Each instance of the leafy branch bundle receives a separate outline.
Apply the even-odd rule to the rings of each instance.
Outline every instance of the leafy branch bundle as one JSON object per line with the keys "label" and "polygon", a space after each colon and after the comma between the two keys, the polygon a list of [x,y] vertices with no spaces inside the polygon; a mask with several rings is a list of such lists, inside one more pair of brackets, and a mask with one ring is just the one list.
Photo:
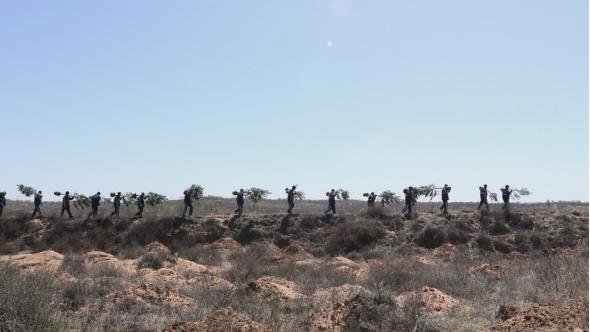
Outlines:
{"label": "leafy branch bundle", "polygon": [[246,197],[253,202],[256,203],[262,200],[268,196],[271,192],[267,190],[259,188],[253,187],[251,188],[245,192]]}
{"label": "leafy branch bundle", "polygon": [[167,196],[152,192],[149,192],[147,195],[146,204],[153,207],[154,206],[161,204],[166,201],[167,201]]}
{"label": "leafy branch bundle", "polygon": [[[349,191],[341,189],[339,189],[335,191],[336,195],[336,198],[340,200],[347,200],[350,198],[350,194]],[[328,196],[332,193],[330,192],[326,192],[326,196]]]}
{"label": "leafy branch bundle", "polygon": [[[294,190],[293,194],[295,199],[301,200],[305,199],[305,193],[300,191]],[[289,188],[285,188],[286,194],[290,190]],[[295,185],[295,190],[297,186],[298,185]]]}
{"label": "leafy branch bundle", "polygon": [[80,194],[74,193],[75,200],[73,204],[75,208],[85,210],[91,207],[91,199],[87,196]]}
{"label": "leafy branch bundle", "polygon": [[[187,189],[186,190],[189,194],[191,198],[195,200],[199,200],[203,197],[204,193],[204,188],[200,185],[193,184]],[[164,200],[166,199],[164,195]]]}
{"label": "leafy branch bundle", "polygon": [[426,186],[422,186],[414,187],[414,193],[415,199],[419,198],[420,196],[429,197],[431,201],[433,199],[438,195],[437,188],[433,185],[424,185]]}
{"label": "leafy branch bundle", "polygon": [[488,193],[488,194],[491,200],[495,202],[498,202],[498,197],[497,193],[489,192]]}
{"label": "leafy branch bundle", "polygon": [[135,205],[137,201],[137,194],[129,192],[126,192],[122,197],[123,204],[126,206]]}
{"label": "leafy branch bundle", "polygon": [[377,196],[381,198],[382,205],[383,204],[388,204],[397,203],[401,202],[401,198],[398,196],[393,192],[389,190],[385,190],[387,191],[383,191],[380,195]]}
{"label": "leafy branch bundle", "polygon": [[518,200],[523,196],[527,196],[532,194],[528,189],[523,187],[524,188],[513,188],[512,190],[513,194],[512,194],[514,198]]}
{"label": "leafy branch bundle", "polygon": [[23,185],[24,184],[18,184],[17,187],[18,191],[27,197],[33,196],[35,194],[36,190],[32,187]]}

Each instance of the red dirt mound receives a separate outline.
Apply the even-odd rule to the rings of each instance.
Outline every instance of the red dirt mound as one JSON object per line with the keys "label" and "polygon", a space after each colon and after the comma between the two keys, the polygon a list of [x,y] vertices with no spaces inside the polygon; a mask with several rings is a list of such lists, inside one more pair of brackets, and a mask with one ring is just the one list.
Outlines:
{"label": "red dirt mound", "polygon": [[138,286],[133,287],[125,290],[107,295],[107,299],[111,300],[115,305],[123,301],[127,303],[140,304],[147,304],[159,306],[163,304],[166,304],[172,307],[187,307],[195,304],[193,300],[181,294],[167,286],[161,287],[146,283],[143,283]]}
{"label": "red dirt mound", "polygon": [[225,251],[229,252],[238,251],[242,249],[242,246],[236,241],[232,238],[228,237],[224,237],[214,242],[210,245],[210,248],[221,251]]}
{"label": "red dirt mound", "polygon": [[170,253],[170,250],[166,246],[161,243],[156,241],[148,244],[144,247],[144,254],[150,253],[154,254],[159,253]]}
{"label": "red dirt mound", "polygon": [[542,305],[535,305],[525,310],[512,308],[504,313],[503,315],[504,320],[492,328],[492,331],[570,331],[583,330],[587,324],[588,299],[581,299],[576,301],[572,301],[561,305],[552,304]]}
{"label": "red dirt mound", "polygon": [[291,245],[283,249],[283,252],[290,257],[300,260],[312,259],[313,255],[308,252],[305,248],[300,245]]}
{"label": "red dirt mound", "polygon": [[398,306],[403,307],[411,299],[418,299],[422,310],[429,312],[445,312],[459,305],[460,305],[459,301],[439,290],[435,288],[427,287],[423,287],[420,292],[411,292],[403,293],[396,297],[395,301]]}
{"label": "red dirt mound", "polygon": [[457,250],[457,249],[454,245],[447,243],[439,247],[435,248],[432,252],[434,256],[441,257],[453,255]]}
{"label": "red dirt mound", "polygon": [[248,287],[255,292],[259,292],[271,298],[286,300],[299,299],[304,297],[304,295],[300,293],[297,285],[293,282],[276,277],[272,276],[263,276],[255,281],[249,282]]}
{"label": "red dirt mound", "polygon": [[505,267],[499,265],[489,264],[485,263],[487,264],[481,264],[474,266],[469,269],[469,273],[473,275],[479,274],[480,273],[484,273],[497,279],[501,279],[505,274],[506,270]]}
{"label": "red dirt mound", "polygon": [[18,267],[24,270],[35,269],[39,269],[56,270],[62,265],[63,259],[63,255],[51,250],[30,254],[22,254],[2,256],[0,258],[0,262],[5,262]]}
{"label": "red dirt mound", "polygon": [[164,329],[164,332],[215,332],[225,332],[229,331],[234,332],[270,332],[271,330],[268,326],[258,323],[244,316],[237,313],[232,308],[227,308],[216,311],[203,320],[197,321],[177,322]]}
{"label": "red dirt mound", "polygon": [[344,285],[336,287],[325,288],[319,289],[313,293],[313,297],[315,301],[320,302],[325,302],[330,304],[343,302],[351,300],[359,294],[366,294],[370,293],[367,289],[359,285],[344,284]]}

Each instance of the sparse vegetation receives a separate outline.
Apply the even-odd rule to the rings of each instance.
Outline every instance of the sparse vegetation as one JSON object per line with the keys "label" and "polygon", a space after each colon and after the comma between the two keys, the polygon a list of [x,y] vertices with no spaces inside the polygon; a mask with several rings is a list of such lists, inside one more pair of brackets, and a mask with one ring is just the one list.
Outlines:
{"label": "sparse vegetation", "polygon": [[[163,330],[176,322],[204,320],[215,312],[229,307],[243,317],[275,331],[311,331],[321,317],[332,317],[343,331],[374,330],[414,331],[485,330],[503,322],[502,318],[535,304],[548,303],[559,306],[576,300],[588,291],[588,258],[587,211],[588,210],[541,210],[546,219],[539,218],[535,211],[517,210],[507,214],[498,208],[481,215],[472,209],[455,213],[450,219],[425,211],[409,222],[383,208],[378,215],[369,214],[326,217],[306,214],[291,217],[292,222],[283,234],[277,234],[283,215],[247,216],[240,220],[196,217],[195,221],[167,218],[112,222],[107,219],[67,221],[50,217],[42,223],[25,219],[0,219],[0,238],[33,252],[24,254],[23,264],[40,264],[41,269],[27,265],[0,265],[0,330]],[[419,297],[425,289],[433,289],[461,305],[434,313],[424,305],[430,300]],[[26,262],[26,255],[39,255],[30,263]],[[87,256],[91,250],[107,251],[115,256],[99,251]],[[534,227],[522,226],[534,219]],[[587,329],[587,323],[574,326]],[[64,254],[50,253],[47,248]],[[500,307],[505,310],[496,317]]]}

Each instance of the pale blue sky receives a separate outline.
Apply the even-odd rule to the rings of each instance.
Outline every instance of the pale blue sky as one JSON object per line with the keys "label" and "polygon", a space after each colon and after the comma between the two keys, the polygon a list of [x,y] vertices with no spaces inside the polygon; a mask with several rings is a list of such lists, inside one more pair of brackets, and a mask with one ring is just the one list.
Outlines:
{"label": "pale blue sky", "polygon": [[144,1],[6,1],[0,3],[0,129],[2,140],[0,190],[8,191],[10,198],[22,198],[15,190],[16,183],[24,183],[49,192],[68,189],[85,193],[119,191],[157,191],[176,199],[190,183],[202,183],[207,194],[227,196],[236,188],[254,186],[268,188],[281,198],[285,187],[296,182],[309,198],[322,198],[326,189],[343,187],[358,199],[364,191],[392,189],[397,192],[409,185],[450,183],[454,188],[450,200],[478,200],[477,186],[486,183],[494,190],[506,184],[528,187],[534,194],[531,201],[588,199],[588,2],[551,0],[427,1]]}

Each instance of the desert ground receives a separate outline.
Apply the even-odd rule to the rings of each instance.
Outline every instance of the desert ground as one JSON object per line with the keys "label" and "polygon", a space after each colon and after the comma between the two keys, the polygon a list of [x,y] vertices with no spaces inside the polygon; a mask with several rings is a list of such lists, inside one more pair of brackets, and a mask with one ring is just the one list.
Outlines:
{"label": "desert ground", "polygon": [[474,203],[452,203],[449,217],[442,216],[435,203],[419,203],[417,216],[409,221],[403,218],[398,205],[368,210],[362,201],[338,202],[338,215],[324,217],[325,201],[298,201],[294,216],[286,217],[286,201],[274,200],[248,205],[245,216],[238,218],[231,216],[232,200],[208,198],[200,202],[193,217],[180,219],[181,202],[168,202],[155,210],[147,208],[143,219],[132,218],[134,207],[124,209],[122,218],[108,218],[111,206],[102,206],[99,219],[87,219],[84,211],[75,211],[76,219],[58,217],[59,203],[45,203],[44,218],[31,219],[32,203],[10,201],[0,221],[0,331],[588,331],[588,205],[582,203],[550,202],[539,204],[513,204],[508,213],[498,204],[492,204],[490,211],[478,212]]}

